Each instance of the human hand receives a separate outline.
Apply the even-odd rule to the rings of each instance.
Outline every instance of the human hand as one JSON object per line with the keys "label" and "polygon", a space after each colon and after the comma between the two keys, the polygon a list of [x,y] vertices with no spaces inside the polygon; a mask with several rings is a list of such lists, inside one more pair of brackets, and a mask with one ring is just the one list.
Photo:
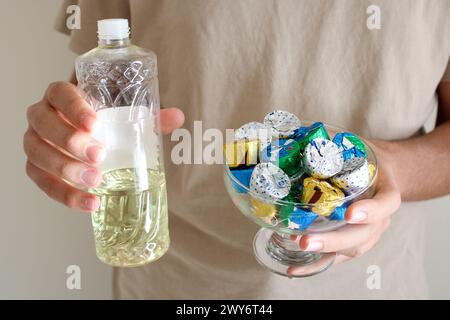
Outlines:
{"label": "human hand", "polygon": [[[310,234],[298,238],[299,245],[302,250],[326,253],[338,253],[335,263],[337,263],[361,256],[373,247],[390,225],[391,215],[397,211],[401,203],[401,194],[396,182],[395,171],[395,164],[394,160],[387,152],[383,151],[383,144],[390,142],[373,142],[371,145],[377,155],[378,161],[378,179],[374,197],[370,199],[366,199],[358,201],[349,206],[346,212],[345,219],[348,224],[337,230],[331,232]],[[302,274],[304,267],[290,267],[287,273],[293,275]]]}
{"label": "human hand", "polygon": [[[51,198],[72,208],[87,212],[95,211],[100,203],[98,197],[80,189],[87,187],[91,188],[97,186],[101,181],[101,172],[96,168],[104,159],[106,155],[104,149],[100,143],[92,138],[91,134],[96,121],[96,114],[82,97],[77,87],[70,82],[56,82],[49,85],[42,100],[28,107],[27,112],[28,128],[24,135],[23,146],[27,157],[26,170],[27,175]],[[160,118],[162,132],[167,134],[182,126],[184,119],[182,111],[176,108],[161,109]]]}

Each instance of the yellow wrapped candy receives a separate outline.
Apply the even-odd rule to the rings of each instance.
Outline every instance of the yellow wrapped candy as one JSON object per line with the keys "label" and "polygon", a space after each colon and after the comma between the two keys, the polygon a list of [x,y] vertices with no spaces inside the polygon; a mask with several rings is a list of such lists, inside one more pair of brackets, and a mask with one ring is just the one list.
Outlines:
{"label": "yellow wrapped candy", "polygon": [[370,175],[370,178],[373,179],[375,175],[376,169],[375,165],[371,163],[369,163],[368,167]]}
{"label": "yellow wrapped candy", "polygon": [[266,218],[270,220],[272,218],[276,215],[276,209],[274,205],[255,198],[251,198],[250,203],[251,201],[253,215],[256,217],[261,218]]}
{"label": "yellow wrapped candy", "polygon": [[236,141],[224,145],[224,149],[226,160],[227,165],[231,168],[237,167],[241,165],[255,165],[258,163],[259,149],[259,140],[254,140],[250,141],[240,140],[241,141]]}
{"label": "yellow wrapped candy", "polygon": [[334,211],[336,207],[341,205],[343,203],[340,200],[345,198],[345,195],[340,189],[333,186],[329,183],[325,181],[321,181],[317,179],[309,177],[304,180],[303,185],[303,189],[301,197],[302,202],[309,204],[314,204],[312,211],[317,214],[324,216],[328,216]]}

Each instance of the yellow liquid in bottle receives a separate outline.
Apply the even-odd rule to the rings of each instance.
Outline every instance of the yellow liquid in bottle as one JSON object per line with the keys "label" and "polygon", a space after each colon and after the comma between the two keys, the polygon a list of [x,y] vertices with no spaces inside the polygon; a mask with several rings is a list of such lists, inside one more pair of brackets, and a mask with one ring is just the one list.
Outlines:
{"label": "yellow liquid in bottle", "polygon": [[163,171],[134,169],[126,168],[107,171],[103,173],[103,182],[97,187],[89,191],[99,196],[101,201],[100,209],[92,213],[92,220],[95,238],[97,255],[100,260],[110,265],[123,267],[132,266],[137,266],[152,262],[163,256],[168,249],[170,243],[168,225],[167,202],[165,176]]}

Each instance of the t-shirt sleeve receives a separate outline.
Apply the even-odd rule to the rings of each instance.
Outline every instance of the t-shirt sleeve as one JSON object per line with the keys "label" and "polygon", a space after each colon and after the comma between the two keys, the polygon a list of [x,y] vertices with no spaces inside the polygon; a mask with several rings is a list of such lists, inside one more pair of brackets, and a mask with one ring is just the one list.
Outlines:
{"label": "t-shirt sleeve", "polygon": [[[55,24],[55,29],[70,36],[69,46],[71,50],[78,54],[85,52],[97,46],[97,20],[112,18],[121,18],[130,19],[130,9],[128,0],[64,0],[61,5]],[[72,12],[67,13],[67,8],[72,5],[76,5],[79,6],[80,12],[80,29],[76,29],[70,30],[67,26],[66,22]]]}

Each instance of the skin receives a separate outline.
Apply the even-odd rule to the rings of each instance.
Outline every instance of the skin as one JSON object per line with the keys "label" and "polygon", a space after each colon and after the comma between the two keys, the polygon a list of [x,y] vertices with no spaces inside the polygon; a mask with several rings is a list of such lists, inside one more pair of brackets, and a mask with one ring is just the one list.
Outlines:
{"label": "skin", "polygon": [[[402,201],[413,201],[424,200],[445,195],[450,193],[450,146],[447,142],[450,137],[450,82],[442,82],[437,89],[439,103],[437,127],[429,133],[419,137],[397,141],[370,140],[379,160],[379,179],[375,196],[371,199],[367,199],[356,202],[348,208],[345,218],[348,224],[336,231],[321,234],[307,235],[297,239],[302,250],[321,252],[338,252],[337,263],[361,256],[373,247],[388,228],[391,222],[391,217],[399,208]],[[288,269],[289,274],[294,275],[303,271],[300,267]]]}
{"label": "skin", "polygon": [[[331,232],[304,236],[297,239],[301,250],[338,253],[337,263],[362,255],[374,246],[389,226],[392,214],[397,211],[402,201],[424,200],[450,193],[450,144],[444,143],[450,136],[450,82],[440,83],[437,90],[439,101],[438,126],[431,132],[423,136],[399,141],[388,141],[374,140],[370,141],[379,159],[379,179],[375,196],[355,203],[348,208],[345,218],[348,223],[344,228]],[[96,121],[96,114],[82,98],[73,78],[71,82],[58,82],[50,84],[42,100],[27,108],[28,129],[24,136],[24,149],[27,156],[26,172],[31,179],[51,198],[72,208],[87,212],[95,211],[99,205],[99,198],[80,189],[99,185],[101,177],[96,167],[106,157],[101,145],[90,136]],[[167,134],[182,126],[184,119],[182,111],[177,108],[166,108],[160,113],[162,131]],[[292,275],[302,270],[291,268],[287,271]]]}
{"label": "skin", "polygon": [[[82,190],[91,187],[97,186],[101,181],[101,174],[96,167],[102,162],[106,155],[104,149],[101,144],[93,139],[90,135],[96,122],[96,114],[82,97],[72,76],[72,82],[57,82],[50,84],[41,100],[27,108],[28,129],[25,133],[23,141],[24,150],[27,157],[26,173],[36,184],[42,190],[51,198],[71,208],[86,212],[95,211],[99,206],[100,202],[97,196]],[[177,128],[181,127],[184,121],[184,114],[177,108],[166,108],[160,112],[161,131],[166,135]]]}

